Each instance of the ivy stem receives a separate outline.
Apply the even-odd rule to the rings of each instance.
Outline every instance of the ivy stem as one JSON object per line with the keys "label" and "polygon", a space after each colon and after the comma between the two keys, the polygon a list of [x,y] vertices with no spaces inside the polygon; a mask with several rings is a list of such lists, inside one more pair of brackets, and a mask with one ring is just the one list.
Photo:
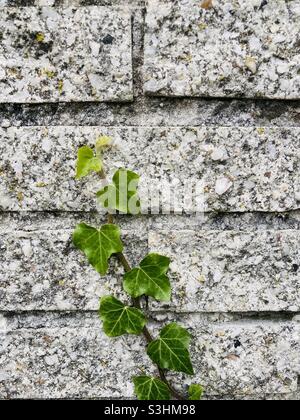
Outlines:
{"label": "ivy stem", "polygon": [[[177,392],[169,382],[165,375],[165,371],[156,364],[159,374],[161,381],[165,383],[168,387],[173,397],[178,400],[186,400],[186,397]],[[127,259],[123,253],[117,253],[116,256],[123,267],[125,272],[131,272],[132,268]],[[143,335],[147,343],[150,344],[154,339],[151,334],[146,325],[143,329]],[[140,310],[142,310],[141,302],[141,298],[132,298],[132,302],[134,307]],[[99,173],[101,180],[107,183],[107,179],[106,174],[103,168]],[[114,224],[114,218],[113,214],[109,210],[107,216],[109,224]]]}

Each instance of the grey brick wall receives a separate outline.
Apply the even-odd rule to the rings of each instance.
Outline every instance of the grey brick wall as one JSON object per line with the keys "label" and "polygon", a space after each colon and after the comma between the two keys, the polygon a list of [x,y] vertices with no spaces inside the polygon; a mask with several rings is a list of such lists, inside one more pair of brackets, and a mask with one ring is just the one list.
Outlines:
{"label": "grey brick wall", "polygon": [[[192,214],[146,215],[136,218],[118,216],[128,257],[136,265],[149,250],[171,255],[172,261],[170,275],[174,289],[171,304],[149,303],[150,327],[154,334],[168,321],[176,320],[189,328],[193,336],[192,354],[197,380],[206,387],[205,399],[299,399],[300,353],[300,103],[299,48],[300,0],[294,0],[213,0],[213,9],[201,9],[201,0],[0,0],[0,155],[0,399],[29,398],[133,398],[131,376],[143,369],[152,372],[153,368],[145,353],[143,339],[126,336],[112,340],[104,336],[97,314],[99,296],[111,293],[126,299],[121,290],[122,272],[116,261],[112,260],[109,275],[102,280],[70,242],[75,223],[86,221],[97,226],[106,220],[95,204],[94,193],[99,187],[97,177],[75,183],[74,166],[78,145],[92,143],[99,134],[111,135],[115,143],[104,160],[111,173],[119,166],[126,166],[142,174],[141,191],[151,182],[163,189],[165,180],[179,180],[178,188],[187,183],[203,179],[206,205],[202,217]],[[192,378],[170,374],[175,385],[188,384]],[[169,197],[164,197],[163,205],[170,206]],[[52,6],[40,10],[35,6]]]}

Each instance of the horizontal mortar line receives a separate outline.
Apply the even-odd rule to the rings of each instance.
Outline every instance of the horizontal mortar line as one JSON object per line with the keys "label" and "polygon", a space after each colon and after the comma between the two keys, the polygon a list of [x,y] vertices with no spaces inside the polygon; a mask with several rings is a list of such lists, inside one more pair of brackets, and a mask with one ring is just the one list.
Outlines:
{"label": "horizontal mortar line", "polygon": [[223,322],[227,324],[231,322],[235,323],[247,321],[268,321],[272,322],[293,321],[293,319],[300,315],[300,312],[281,311],[277,312],[273,311],[259,313],[254,311],[252,312],[215,312],[198,312],[200,311],[192,312],[178,312],[170,310],[168,311],[156,311],[151,312],[151,316],[168,314],[172,315],[172,314],[180,316],[193,316],[193,315],[206,317],[217,316],[228,316],[237,317],[237,319],[226,320],[222,321],[219,320],[215,322],[217,323]]}
{"label": "horizontal mortar line", "polygon": [[[218,312],[182,311],[183,312],[170,309],[163,309],[165,310],[149,311],[145,311],[146,315],[153,318],[155,320],[155,315],[176,315],[187,316],[194,315],[206,317],[215,316],[229,316],[240,317],[235,320],[225,320],[226,323],[247,320],[251,321],[255,320],[276,321],[292,320],[300,315],[300,311],[271,311],[259,312],[255,311],[245,312],[226,312],[222,311]],[[55,309],[51,310],[10,310],[0,309],[0,314],[6,316],[24,316],[57,315],[98,315],[99,310],[70,309],[64,310]]]}
{"label": "horizontal mortar line", "polygon": [[[137,401],[135,400],[137,399],[132,396],[127,397],[125,396],[117,398],[116,397],[112,398],[107,398],[99,397],[97,393],[93,396],[88,396],[82,397],[84,396],[64,397],[47,397],[43,398],[39,397],[13,397],[1,398],[0,396],[0,401],[10,400],[19,401],[54,401],[74,401],[90,400],[95,401],[93,400],[100,401],[105,401],[107,402],[107,406],[111,405],[114,401]],[[279,393],[277,394],[265,394],[268,395],[285,395],[285,394]],[[212,397],[216,397],[213,394]],[[289,392],[286,394],[290,394]]]}
{"label": "horizontal mortar line", "polygon": [[[163,106],[170,105],[179,105],[200,104],[204,105],[208,103],[216,103],[216,105],[220,105],[223,103],[236,104],[245,103],[253,105],[268,105],[272,102],[272,105],[280,105],[282,111],[283,110],[282,106],[286,106],[289,110],[292,107],[299,108],[300,99],[294,100],[261,99],[249,98],[228,98],[222,97],[218,98],[210,97],[192,97],[186,96],[184,97],[150,96],[139,94],[132,100],[128,100],[120,102],[95,102],[91,101],[73,102],[64,101],[58,102],[40,102],[25,103],[4,102],[0,103],[0,111],[4,108],[10,107],[12,106],[16,108],[25,108],[28,110],[38,108],[41,110],[44,108],[56,108],[56,111],[67,107],[71,109],[92,107],[97,108],[113,108],[117,109],[124,108],[138,108],[141,112],[141,107],[153,109],[151,107],[156,103],[160,102]],[[136,68],[139,69],[141,66],[137,64]]]}
{"label": "horizontal mortar line", "polygon": [[[37,126],[27,125],[13,125],[9,128],[35,128],[66,127],[89,127],[93,128],[97,127],[110,128],[162,128],[198,128],[263,128],[272,129],[276,128],[281,129],[287,129],[300,128],[300,124],[298,125],[289,125],[285,123],[281,125],[268,126],[260,124],[261,125],[245,125],[245,126],[233,124],[231,125],[221,125],[218,123],[207,125],[208,124],[178,125],[163,125],[159,126],[155,125],[144,125],[138,124],[136,125],[126,126],[121,122],[114,125],[99,124],[98,126],[92,125],[75,125],[67,125],[55,123],[56,124],[45,124]],[[7,127],[3,127],[2,128],[0,124],[0,128],[7,129]]]}
{"label": "horizontal mortar line", "polygon": [[170,100],[172,99],[177,100],[189,99],[200,100],[200,99],[207,100],[224,101],[224,102],[228,101],[241,100],[247,102],[251,101],[254,102],[275,102],[279,104],[284,103],[288,104],[299,103],[299,97],[287,98],[278,98],[274,99],[270,97],[259,98],[251,97],[246,97],[242,96],[238,97],[234,97],[212,96],[192,96],[194,97],[183,95],[185,96],[177,95],[171,96],[171,95],[167,97],[163,95],[154,94],[147,92],[145,95],[145,97],[153,99],[153,98],[160,99],[164,99],[166,98]]}
{"label": "horizontal mortar line", "polygon": [[[55,210],[0,210],[0,215],[44,215],[48,214],[56,216],[61,214],[62,215],[85,215],[92,216],[90,215],[101,216],[107,216],[107,213],[103,213],[103,214],[93,210],[89,211]],[[274,211],[263,211],[255,210],[257,211],[234,212],[219,212],[213,211],[202,213],[200,215],[221,216],[227,217],[230,216],[257,215],[263,215],[267,216],[272,215],[276,216],[281,217],[292,215],[300,214],[300,207],[299,209],[280,212]],[[196,213],[190,214],[186,213],[180,214],[181,213],[159,214],[149,214],[141,214],[139,217],[157,218],[171,216],[169,217],[187,218],[185,219],[196,217],[197,215]],[[129,217],[128,215],[124,214],[115,214],[116,217]]]}
{"label": "horizontal mortar line", "polygon": [[[149,123],[144,124],[140,122],[128,124],[124,124],[123,120],[125,116],[128,119],[133,119],[137,118],[137,114],[133,116],[114,115],[115,121],[108,123],[101,120],[101,116],[97,116],[97,118],[100,122],[96,124],[87,123],[81,124],[76,123],[76,117],[80,116],[85,110],[77,110],[76,115],[69,118],[74,120],[73,124],[67,124],[57,121],[54,123],[50,121],[50,122],[38,124],[31,124],[25,123],[20,125],[18,119],[18,125],[11,124],[9,127],[2,127],[0,122],[0,128],[7,130],[11,128],[27,128],[72,127],[86,127],[95,128],[99,127],[124,128],[155,128],[159,129],[164,128],[213,128],[217,127],[222,128],[259,128],[263,127],[268,129],[299,128],[300,124],[294,122],[292,117],[290,122],[285,120],[283,123],[269,124],[256,123],[250,124],[237,124],[234,122],[219,123],[221,122],[197,123],[189,124],[184,123],[180,124],[171,124],[163,123],[158,125]],[[146,116],[151,120],[151,113],[154,117],[155,114],[146,109],[145,112],[139,110],[139,117]],[[41,121],[45,118],[57,118],[57,114],[51,115],[40,116]],[[11,117],[16,119],[19,115],[14,115],[13,110],[10,115]],[[72,114],[75,112],[70,108],[69,108]],[[110,109],[106,109],[103,111],[111,111]],[[262,120],[267,117],[261,117]],[[0,109],[0,113],[4,111]],[[185,112],[189,112],[187,108]],[[165,117],[168,118],[172,119],[172,117]],[[119,117],[120,121],[116,120]],[[95,111],[94,109],[89,111]],[[198,116],[196,114],[194,118]]]}
{"label": "horizontal mortar line", "polygon": [[[123,108],[127,106],[130,107],[134,106],[139,107],[143,105],[150,108],[156,102],[161,102],[165,105],[174,105],[174,103],[182,104],[183,103],[200,103],[202,104],[214,102],[217,104],[226,103],[245,103],[255,105],[277,104],[281,106],[283,105],[289,108],[292,106],[296,108],[299,107],[300,99],[271,99],[265,98],[261,99],[238,97],[234,98],[222,97],[198,97],[184,96],[180,97],[162,96],[152,96],[139,94],[132,100],[118,101],[112,102],[105,101],[99,102],[92,101],[70,102],[66,101],[54,102],[22,102],[15,103],[13,102],[0,102],[0,110],[5,107],[14,106],[17,108],[26,107],[27,109],[56,107],[57,108],[67,107],[74,108],[91,106],[98,107]],[[135,58],[132,63],[136,65],[135,69],[139,70],[142,66],[137,62],[136,64],[137,59]],[[136,47],[136,53],[140,52],[140,48]]]}
{"label": "horizontal mortar line", "polygon": [[[130,5],[140,5],[141,8],[142,6],[146,4],[146,0],[109,0],[111,1],[105,0],[94,0],[94,2],[92,1],[87,5],[76,6],[79,7],[91,7],[96,6],[103,7],[107,6],[109,7],[113,6],[129,4]],[[0,8],[13,8],[46,7],[53,7],[53,6],[45,6],[29,5],[27,4],[23,5],[18,3],[18,1],[21,2],[25,0],[16,0],[16,5],[11,6],[11,5],[4,6],[0,6]],[[63,6],[65,7],[66,5],[65,1],[61,0],[61,2],[56,6],[54,6],[56,8]],[[69,2],[70,7],[73,7],[75,2],[76,5],[76,1],[69,0],[68,4]]]}
{"label": "horizontal mortar line", "polygon": [[[136,105],[147,105],[147,100],[151,106],[155,101],[172,104],[175,102],[181,103],[186,102],[207,103],[205,102],[228,103],[242,102],[249,103],[256,105],[261,104],[274,104],[299,107],[300,99],[282,99],[242,97],[194,96],[164,96],[138,93],[140,95],[135,96],[133,100],[115,101],[103,101],[99,102],[91,101],[79,101],[39,102],[0,102],[0,108],[13,105],[20,107],[32,108],[37,107],[60,107],[70,105],[74,107],[77,106],[106,106],[114,108]],[[138,60],[140,57],[136,56],[132,61],[136,65],[135,69],[139,70],[143,67]],[[140,53],[141,49],[137,44],[133,50],[135,53]],[[139,7],[139,11],[143,11],[144,7]],[[142,76],[141,72],[138,76]]]}
{"label": "horizontal mortar line", "polygon": [[[99,124],[95,125],[77,124],[51,124],[29,125],[12,125],[8,127],[2,127],[0,123],[0,128],[4,130],[8,130],[12,128],[23,129],[29,128],[32,129],[36,128],[36,129],[56,127],[71,128],[99,128],[103,127],[116,129],[115,128],[123,129],[138,128],[161,129],[175,129],[212,128],[226,128],[247,129],[263,128],[270,129],[276,129],[280,130],[287,129],[300,129],[300,123],[297,125],[271,125],[253,124],[248,125],[226,124],[215,123],[203,124],[205,123],[197,124],[185,124],[179,125],[163,124],[159,125],[153,124],[154,125],[144,124],[134,124],[124,125],[124,123],[118,124],[119,123],[111,124]],[[120,116],[121,120],[124,117]],[[1,114],[1,108],[0,111]]]}
{"label": "horizontal mortar line", "polygon": [[[231,126],[230,124],[226,125],[217,123],[213,124],[208,124],[178,125],[148,125],[143,125],[141,124],[126,126],[121,122],[114,125],[109,124],[109,125],[104,124],[94,125],[86,125],[88,124],[80,125],[70,125],[56,124],[30,125],[15,125],[17,126],[12,125],[8,128],[37,128],[42,127],[40,128],[48,127],[46,128],[55,127],[90,127],[92,128],[97,127],[110,128],[108,127],[115,128],[162,128],[160,129],[167,128],[216,128],[214,127],[223,128],[266,128],[271,129],[269,128],[287,129],[300,128],[300,124],[298,125],[287,125],[286,123],[282,123],[282,125],[269,125],[267,126],[263,124],[255,125],[237,125],[233,123]],[[0,128],[4,129],[3,128],[7,129],[7,127],[1,127],[0,124]]]}
{"label": "horizontal mortar line", "polygon": [[[146,246],[148,243],[147,238],[149,233],[180,233],[182,232],[193,233],[197,230],[198,234],[221,233],[231,233],[249,234],[257,232],[263,233],[267,232],[272,233],[281,233],[300,232],[300,228],[282,227],[276,229],[266,228],[249,228],[251,227],[243,228],[230,228],[222,229],[209,226],[199,228],[195,226],[193,227],[186,227],[178,229],[167,227],[162,229],[154,227],[145,229],[145,238],[141,237],[140,242],[144,242]],[[56,229],[54,228],[37,228],[29,230],[18,228],[10,229],[12,230],[4,229],[0,230],[0,235],[6,236],[15,234],[18,235],[26,235],[26,239],[30,239],[29,234],[45,234],[49,233],[53,234],[58,233],[69,233],[71,241],[71,235],[78,224],[74,224],[74,226],[65,228],[60,227]],[[139,231],[135,228],[131,228],[119,226],[123,235],[133,236],[138,235]],[[97,226],[94,222],[89,225]],[[117,254],[112,254],[112,258]],[[87,223],[85,220],[81,223]]]}

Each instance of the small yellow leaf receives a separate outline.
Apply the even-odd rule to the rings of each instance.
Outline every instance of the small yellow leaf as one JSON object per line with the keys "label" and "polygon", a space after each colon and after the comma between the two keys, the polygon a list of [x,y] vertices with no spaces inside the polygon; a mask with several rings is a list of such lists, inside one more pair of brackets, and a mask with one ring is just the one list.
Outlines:
{"label": "small yellow leaf", "polygon": [[24,194],[21,192],[17,192],[17,198],[20,204],[21,203],[22,203],[24,199]]}
{"label": "small yellow leaf", "polygon": [[206,29],[207,29],[207,24],[205,23],[200,23],[199,25],[199,29],[202,31]]}
{"label": "small yellow leaf", "polygon": [[36,183],[36,185],[37,188],[42,188],[47,186],[48,185],[44,182],[40,182]]}
{"label": "small yellow leaf", "polygon": [[39,42],[43,42],[45,39],[45,35],[42,33],[40,32],[36,34],[36,41]]}
{"label": "small yellow leaf", "polygon": [[51,79],[55,77],[55,72],[50,70],[46,70],[48,69],[44,70],[44,74],[49,78]]}
{"label": "small yellow leaf", "polygon": [[62,94],[64,86],[64,83],[61,79],[58,83],[58,89],[60,94]]}
{"label": "small yellow leaf", "polygon": [[258,134],[263,135],[265,132],[265,128],[261,127],[259,127],[258,129],[257,127]]}

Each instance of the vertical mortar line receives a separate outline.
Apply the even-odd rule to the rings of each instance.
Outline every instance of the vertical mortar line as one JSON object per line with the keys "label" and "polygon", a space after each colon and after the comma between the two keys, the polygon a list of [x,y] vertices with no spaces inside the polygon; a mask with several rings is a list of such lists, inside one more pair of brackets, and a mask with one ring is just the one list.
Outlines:
{"label": "vertical mortar line", "polygon": [[136,99],[142,101],[143,101],[143,74],[144,48],[144,41],[145,19],[146,10],[145,8],[145,4],[143,1],[143,5],[138,4],[134,11],[132,7],[130,8],[131,12],[132,31],[132,63],[133,85],[133,91],[134,103]]}

